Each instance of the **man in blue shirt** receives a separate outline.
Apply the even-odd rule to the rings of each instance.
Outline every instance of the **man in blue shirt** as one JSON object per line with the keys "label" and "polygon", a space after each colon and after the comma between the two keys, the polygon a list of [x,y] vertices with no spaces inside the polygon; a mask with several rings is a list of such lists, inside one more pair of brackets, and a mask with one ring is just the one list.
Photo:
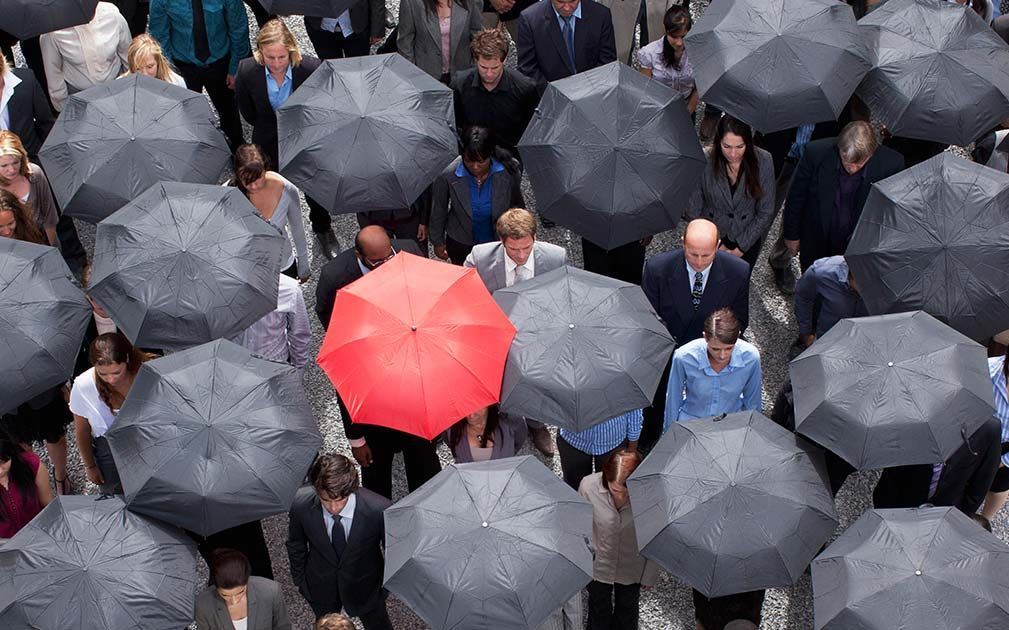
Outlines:
{"label": "man in blue shirt", "polygon": [[222,129],[233,151],[244,142],[243,134],[234,92],[234,78],[240,60],[250,54],[248,18],[245,8],[240,0],[150,0],[149,32],[161,45],[165,54],[173,63],[189,89],[200,93],[205,87],[219,115]]}
{"label": "man in blue shirt", "polygon": [[557,445],[560,458],[563,480],[576,491],[583,478],[591,473],[601,471],[606,462],[615,451],[625,446],[632,451],[636,452],[643,422],[643,413],[641,409],[636,409],[579,432],[561,428],[558,433]]}
{"label": "man in blue shirt", "polygon": [[[837,255],[816,260],[797,282],[794,300],[795,314],[799,330],[799,341],[805,349],[842,319],[865,316],[868,314],[865,306],[843,256]],[[819,311],[814,318],[814,311],[818,305]]]}

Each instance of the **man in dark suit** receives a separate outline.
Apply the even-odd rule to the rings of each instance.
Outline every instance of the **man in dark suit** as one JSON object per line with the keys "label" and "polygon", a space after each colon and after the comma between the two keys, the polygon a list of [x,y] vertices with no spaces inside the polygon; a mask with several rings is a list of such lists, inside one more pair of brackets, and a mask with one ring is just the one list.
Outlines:
{"label": "man in dark suit", "polygon": [[386,606],[387,592],[382,589],[384,565],[384,526],[383,511],[391,504],[389,500],[365,489],[360,489],[356,467],[347,457],[337,454],[322,454],[313,464],[309,472],[311,486],[298,490],[289,515],[289,531],[287,544],[292,580],[318,617],[344,609],[348,615],[360,618],[366,630],[392,630]]}
{"label": "man in dark suit", "polygon": [[799,162],[785,203],[783,225],[785,244],[794,256],[798,252],[803,272],[817,259],[844,253],[858,220],[872,184],[903,170],[905,161],[899,153],[878,144],[875,132],[869,124],[863,121],[857,121],[847,124],[838,137],[809,142]]}
{"label": "man in dark suit", "polygon": [[[362,466],[363,486],[390,499],[392,494],[392,466],[394,455],[402,451],[409,489],[413,491],[440,471],[440,463],[433,442],[395,430],[376,426],[354,424],[344,403],[337,394],[338,402],[346,436],[350,442],[355,460]],[[354,249],[343,252],[322,268],[316,292],[316,311],[325,329],[329,325],[337,291],[383,264],[401,251],[421,256],[419,249],[412,240],[391,241],[385,230],[377,225],[362,228],[356,237]]]}
{"label": "man in dark suit", "polygon": [[371,45],[379,43],[385,34],[386,22],[386,8],[384,0],[367,0],[353,3],[342,15],[325,18],[305,16],[304,21],[306,31],[320,59],[334,59],[369,55]]}
{"label": "man in dark suit", "polygon": [[536,3],[524,10],[519,19],[519,29],[517,45],[519,70],[542,87],[545,83],[570,76],[617,60],[611,13],[608,8],[592,0],[550,0]]}
{"label": "man in dark suit", "polygon": [[[708,315],[722,307],[730,307],[739,319],[741,333],[748,325],[749,301],[749,265],[740,258],[718,249],[720,241],[717,225],[705,219],[696,219],[689,223],[684,235],[682,248],[651,257],[644,266],[642,287],[653,307],[663,320],[677,347],[702,336],[704,322]],[[664,421],[665,395],[668,384],[669,370],[668,364],[656,392],[652,407],[645,409],[645,420],[639,444],[647,448],[660,437]]]}

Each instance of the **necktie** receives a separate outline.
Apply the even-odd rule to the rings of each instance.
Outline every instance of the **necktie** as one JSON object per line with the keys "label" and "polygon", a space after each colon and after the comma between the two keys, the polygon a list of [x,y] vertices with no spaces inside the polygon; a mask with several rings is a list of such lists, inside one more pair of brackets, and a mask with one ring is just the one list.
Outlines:
{"label": "necktie", "polygon": [[346,539],[344,529],[341,523],[341,516],[335,514],[331,535],[331,543],[338,558],[341,558],[346,546]]}
{"label": "necktie", "polygon": [[703,291],[703,273],[699,272],[695,272],[694,281],[692,289],[692,304],[695,311],[699,308]]}
{"label": "necktie", "polygon": [[210,51],[208,37],[206,28],[204,8],[202,0],[192,0],[193,28],[194,51],[195,55],[199,61],[204,62],[210,57]]}
{"label": "necktie", "polygon": [[569,62],[572,72],[577,74],[577,69],[575,64],[574,43],[574,32],[573,25],[574,15],[562,18],[564,21],[564,26],[562,31],[562,35],[564,39],[568,54]]}
{"label": "necktie", "polygon": [[517,265],[514,270],[515,276],[515,283],[519,283],[528,279],[527,270],[523,265]]}

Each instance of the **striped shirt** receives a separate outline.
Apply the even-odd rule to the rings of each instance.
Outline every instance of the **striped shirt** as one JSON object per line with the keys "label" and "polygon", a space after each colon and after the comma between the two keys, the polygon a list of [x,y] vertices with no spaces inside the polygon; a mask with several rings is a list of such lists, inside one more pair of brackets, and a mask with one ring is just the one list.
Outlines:
{"label": "striped shirt", "polygon": [[641,409],[637,409],[578,432],[562,428],[560,434],[568,444],[582,452],[592,455],[602,455],[608,453],[618,447],[626,440],[633,442],[638,440],[642,429],[643,419],[643,413]]}
{"label": "striped shirt", "polygon": [[[1001,426],[1001,440],[1003,444],[1009,442],[1009,395],[1007,395],[1007,383],[1003,369],[1004,357],[988,358],[989,371],[993,387],[995,407],[995,416],[999,419]],[[1002,465],[1009,466],[1009,453],[1001,455]]]}

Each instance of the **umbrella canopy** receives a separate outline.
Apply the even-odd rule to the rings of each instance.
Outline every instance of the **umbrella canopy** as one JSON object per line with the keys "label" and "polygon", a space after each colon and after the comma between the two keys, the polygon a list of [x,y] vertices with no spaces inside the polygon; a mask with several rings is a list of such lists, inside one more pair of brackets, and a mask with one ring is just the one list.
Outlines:
{"label": "umbrella canopy", "polygon": [[58,496],[0,549],[0,628],[47,628],[69,630],[176,630],[192,623],[196,590],[201,586],[197,581],[195,543],[181,531],[154,520],[128,511],[120,497]]}
{"label": "umbrella canopy", "polygon": [[219,340],[144,363],[112,428],[106,434],[124,485],[126,503],[132,511],[151,516],[204,535],[287,511],[321,444],[321,438],[302,383],[300,372],[290,365],[258,358],[230,341]]}
{"label": "umbrella canopy", "polygon": [[917,630],[927,628],[995,629],[1009,627],[1009,546],[953,507],[931,507],[918,509],[868,510],[812,562],[812,579],[815,630]]}
{"label": "umbrella canopy", "polygon": [[566,266],[517,285],[495,291],[494,298],[518,330],[508,356],[502,387],[502,410],[514,415],[530,417],[551,424],[578,431],[635,409],[650,406],[663,371],[673,351],[673,341],[639,286]]}
{"label": "umbrella canopy", "polygon": [[1009,318],[1009,203],[1009,175],[946,153],[941,154],[873,185],[846,252],[845,257],[868,311],[874,315],[922,309],[972,339],[983,341],[1006,329]]}
{"label": "umbrella canopy", "polygon": [[0,355],[0,413],[11,411],[30,399],[67,381],[73,374],[74,363],[91,316],[91,307],[82,291],[75,285],[68,267],[55,248],[0,237]]}
{"label": "umbrella canopy", "polygon": [[713,0],[689,33],[686,44],[701,99],[766,133],[817,122],[836,120],[858,85],[870,68],[869,55],[850,6],[833,0]]}
{"label": "umbrella canopy", "polygon": [[794,584],[837,526],[837,522],[822,453],[800,438],[756,412],[744,412],[673,424],[627,482],[640,552],[706,596],[713,597]]}
{"label": "umbrella canopy", "polygon": [[386,536],[385,587],[409,605],[432,629],[483,628],[501,630],[539,628],[550,614],[579,592],[592,578],[592,507],[534,457],[525,456],[447,467],[414,492],[387,509],[384,515]]}
{"label": "umbrella canopy", "polygon": [[970,7],[938,0],[890,0],[858,22],[865,32],[873,67],[857,90],[872,112],[895,136],[961,145],[967,145],[1009,117],[1009,48],[1001,39]]}
{"label": "umbrella canopy", "polygon": [[360,0],[259,0],[262,5],[270,14],[287,16],[292,15],[298,15],[318,17],[328,17],[339,16],[352,6],[357,4]]}
{"label": "umbrella canopy", "polygon": [[279,131],[280,171],[289,179],[334,214],[407,208],[458,154],[458,141],[455,130],[452,91],[397,54],[368,56],[326,61],[308,78],[277,112]]}
{"label": "umbrella canopy", "polygon": [[796,430],[843,458],[857,469],[875,469],[893,466],[943,462],[995,412],[985,348],[921,311],[842,320],[789,364],[795,404]]}
{"label": "umbrella canopy", "polygon": [[[3,6],[0,12],[0,30],[10,34],[21,41],[54,31],[88,23],[94,18],[99,0],[4,0]],[[13,58],[8,62],[13,64]]]}
{"label": "umbrella canopy", "polygon": [[568,228],[607,250],[675,227],[691,193],[699,184],[705,158],[683,103],[672,90],[617,61],[549,84],[518,146],[535,193],[540,214]]}
{"label": "umbrella canopy", "polygon": [[218,182],[232,157],[223,134],[217,129],[206,96],[135,72],[125,77],[71,95],[41,150],[39,156],[63,211],[80,219],[96,223],[105,218],[158,182],[163,181],[213,184]]}
{"label": "umbrella canopy", "polygon": [[498,401],[506,356],[516,330],[492,299],[475,270],[449,265],[406,253],[399,253],[390,261],[337,292],[332,318],[317,361],[332,381],[355,423],[382,425],[431,440],[466,415]]}
{"label": "umbrella canopy", "polygon": [[160,183],[98,225],[90,293],[135,345],[153,348],[182,348],[237,334],[276,308],[284,234],[262,218],[237,188],[192,184]]}

